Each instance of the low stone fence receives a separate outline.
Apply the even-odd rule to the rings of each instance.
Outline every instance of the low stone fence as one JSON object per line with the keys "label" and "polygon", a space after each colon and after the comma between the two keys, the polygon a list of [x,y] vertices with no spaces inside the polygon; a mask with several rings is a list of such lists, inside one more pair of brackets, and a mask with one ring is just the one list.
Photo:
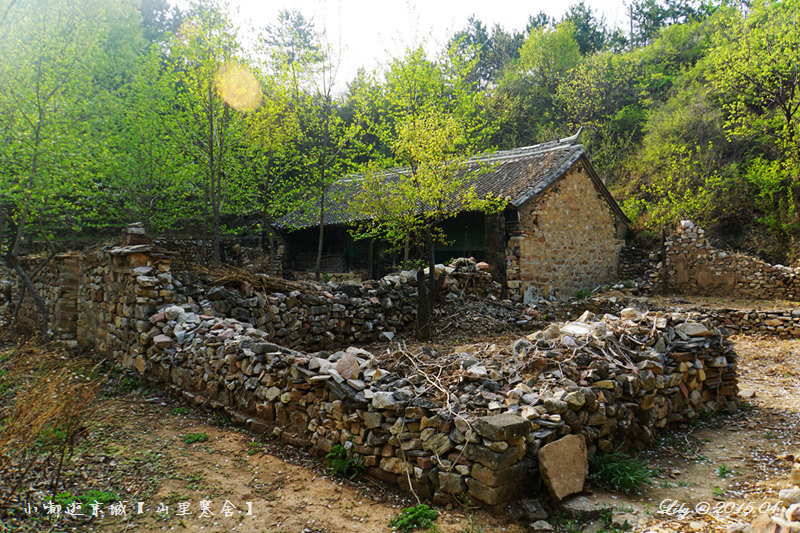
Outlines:
{"label": "low stone fence", "polygon": [[[318,350],[389,339],[396,333],[409,330],[416,321],[416,272],[404,271],[378,280],[362,283],[328,283],[323,290],[301,290],[260,294],[243,284],[238,287],[214,287],[194,276],[182,278],[186,281],[178,291],[197,303],[204,314],[232,318],[267,331],[272,341],[283,346],[303,350]],[[478,269],[475,263],[461,258],[452,266],[439,266],[439,274],[445,276],[440,297],[447,301],[473,296],[484,297],[499,296],[501,289],[488,272]]]}
{"label": "low stone fence", "polygon": [[599,320],[586,313],[580,321],[552,326],[506,348],[477,349],[451,354],[397,352],[382,358],[360,349],[304,354],[270,342],[268,333],[231,319],[199,315],[186,306],[171,305],[152,316],[141,373],[175,387],[188,401],[225,408],[235,420],[258,432],[271,431],[289,444],[310,447],[322,455],[338,443],[361,455],[370,475],[443,503],[465,492],[474,500],[493,507],[518,497],[526,487],[539,485],[539,449],[569,434],[583,435],[590,454],[623,446],[639,449],[651,442],[655,429],[689,421],[701,413],[737,408],[736,357],[728,342],[708,325],[688,321],[685,315],[645,314],[626,309],[624,318],[608,317]]}
{"label": "low stone fence", "polygon": [[800,270],[780,265],[772,265],[752,257],[724,252],[713,247],[706,240],[704,230],[688,221],[683,221],[675,234],[665,240],[662,260],[653,276],[657,281],[657,291],[710,296],[716,295],[763,299],[795,300],[800,298]]}
{"label": "low stone fence", "polygon": [[728,309],[716,309],[703,312],[716,324],[725,327],[735,332],[746,334],[760,333],[761,334],[795,338],[800,337],[800,309],[774,310],[750,310]]}
{"label": "low stone fence", "polygon": [[[322,455],[339,443],[362,456],[369,474],[445,504],[465,492],[475,501],[490,506],[501,505],[544,481],[555,495],[548,476],[540,477],[541,451],[571,435],[581,435],[584,453],[606,452],[621,446],[638,449],[651,443],[655,429],[689,421],[701,413],[736,409],[736,354],[708,321],[677,314],[641,314],[629,308],[601,319],[587,312],[576,322],[556,324],[507,346],[471,346],[451,354],[396,351],[378,356],[357,348],[303,353],[290,346],[339,346],[342,341],[365,340],[413,317],[414,273],[401,273],[364,286],[329,286],[330,291],[249,296],[228,288],[202,289],[187,287],[170,275],[171,255],[149,244],[104,248],[82,256],[65,254],[57,257],[36,278],[50,306],[67,292],[75,307],[54,309],[54,327],[62,338],[94,348],[144,376],[171,385],[192,402],[226,409],[234,420],[259,432],[270,431],[290,444],[310,447]],[[445,299],[456,299],[469,292],[495,297],[499,287],[484,271],[468,263],[445,271]],[[248,323],[216,314],[237,314],[247,312]],[[252,318],[268,316],[263,328],[256,328]],[[32,301],[22,305],[31,314]]]}

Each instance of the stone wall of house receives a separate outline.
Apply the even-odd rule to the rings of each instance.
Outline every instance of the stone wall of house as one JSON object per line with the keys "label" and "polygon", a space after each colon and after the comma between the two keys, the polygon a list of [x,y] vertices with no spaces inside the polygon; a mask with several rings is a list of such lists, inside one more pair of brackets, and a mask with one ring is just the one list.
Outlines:
{"label": "stone wall of house", "polygon": [[600,284],[617,281],[619,254],[625,242],[617,237],[616,218],[608,204],[595,187],[582,163],[578,162],[548,190],[539,197],[522,206],[519,210],[519,234],[509,237],[509,251],[517,250],[515,264],[510,270],[518,269],[518,273],[509,276],[509,283],[515,286],[518,279],[523,291],[533,285],[542,296],[571,296],[581,289],[592,288]]}
{"label": "stone wall of house", "polygon": [[746,255],[729,253],[716,249],[708,243],[703,229],[688,221],[683,221],[676,232],[665,240],[661,260],[652,276],[657,283],[657,291],[710,296],[714,295],[762,299],[795,300],[800,299],[800,269],[770,264]]}

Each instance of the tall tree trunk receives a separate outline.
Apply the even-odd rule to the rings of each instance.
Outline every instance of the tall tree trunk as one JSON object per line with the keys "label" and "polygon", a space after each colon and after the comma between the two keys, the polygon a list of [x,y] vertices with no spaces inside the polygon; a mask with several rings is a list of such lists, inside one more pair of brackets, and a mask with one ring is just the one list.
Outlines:
{"label": "tall tree trunk", "polygon": [[433,308],[438,291],[443,281],[443,276],[437,283],[435,267],[435,259],[432,233],[428,231],[425,238],[425,245],[429,272],[426,280],[423,269],[418,269],[417,274],[418,295],[417,310],[418,340],[425,341],[430,340],[432,333],[432,326]]}
{"label": "tall tree trunk", "polygon": [[419,341],[428,341],[431,336],[431,328],[432,308],[423,267],[417,270],[417,287],[418,291],[417,304],[417,336]]}
{"label": "tall tree trunk", "polygon": [[221,261],[219,227],[220,195],[221,193],[219,185],[220,181],[220,171],[215,148],[219,133],[216,127],[216,117],[214,103],[214,91],[213,82],[207,83],[208,98],[207,102],[208,130],[209,134],[207,139],[208,159],[208,169],[209,191],[212,213],[213,265],[220,266]]}
{"label": "tall tree trunk", "polygon": [[317,254],[315,266],[315,280],[319,282],[321,279],[321,267],[323,251],[324,237],[324,226],[325,204],[325,187],[323,186],[320,201],[319,233]]}

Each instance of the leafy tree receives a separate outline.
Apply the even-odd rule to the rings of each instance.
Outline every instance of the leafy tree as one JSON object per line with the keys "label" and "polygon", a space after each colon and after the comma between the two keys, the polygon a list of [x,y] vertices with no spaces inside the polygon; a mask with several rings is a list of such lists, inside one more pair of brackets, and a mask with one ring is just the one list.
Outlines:
{"label": "leafy tree", "polygon": [[491,35],[483,24],[472,15],[468,20],[467,27],[457,32],[451,37],[448,47],[449,53],[464,56],[470,55],[476,59],[467,79],[479,89],[484,89],[497,82],[503,72],[519,55],[519,50],[523,41],[523,36],[518,33],[508,33],[497,24],[492,28]]}
{"label": "leafy tree", "polygon": [[574,29],[574,37],[579,46],[580,53],[584,55],[593,53],[605,49],[607,42],[607,32],[602,16],[597,20],[594,11],[582,0],[578,3],[570,6],[566,14],[562,19],[562,23],[567,22],[571,23]]}
{"label": "leafy tree", "polygon": [[800,102],[800,0],[761,0],[753,3],[747,17],[734,12],[727,31],[716,33],[714,48],[709,57],[712,64],[711,79],[717,91],[724,95],[724,108],[727,114],[726,127],[731,135],[746,138],[766,134],[774,141],[782,156],[800,165],[800,138],[798,134]]}
{"label": "leafy tree", "polygon": [[675,24],[681,24],[694,20],[702,20],[714,12],[716,8],[714,4],[707,2],[702,2],[698,4],[692,0],[634,0],[629,8],[630,23],[631,29],[630,42],[632,46],[644,46],[652,42],[663,28]]}
{"label": "leafy tree", "polygon": [[195,174],[194,160],[175,142],[174,125],[169,118],[174,111],[174,88],[171,84],[171,76],[163,71],[161,50],[154,45],[149,51],[140,55],[130,75],[130,82],[124,85],[112,96],[119,101],[110,101],[104,106],[106,111],[105,132],[110,154],[105,163],[103,190],[107,208],[115,211],[113,218],[117,223],[139,221],[144,223],[149,231],[163,231],[202,220],[205,207],[200,201],[203,197],[203,183]]}
{"label": "leafy tree", "polygon": [[493,109],[496,116],[503,118],[495,143],[502,146],[519,146],[551,139],[567,132],[564,128],[560,110],[554,98],[559,86],[566,80],[570,73],[581,61],[580,47],[574,37],[574,28],[571,23],[565,22],[553,28],[548,27],[531,30],[520,51],[520,57],[512,67],[506,70],[505,75],[493,97]]}
{"label": "leafy tree", "polygon": [[503,200],[488,198],[479,198],[470,182],[476,170],[464,167],[462,154],[469,144],[463,125],[452,115],[431,104],[410,115],[398,125],[397,136],[391,144],[396,159],[404,163],[409,170],[397,172],[390,182],[387,174],[373,165],[364,174],[352,206],[355,218],[364,221],[360,229],[361,235],[382,236],[398,248],[409,242],[423,245],[428,266],[427,279],[423,267],[417,270],[418,301],[417,306],[418,337],[422,340],[430,339],[433,305],[443,277],[436,279],[434,252],[434,241],[445,238],[441,226],[443,221],[461,211],[496,211],[502,207]]}
{"label": "leafy tree", "polygon": [[236,31],[226,13],[217,5],[211,2],[194,3],[181,30],[171,41],[167,68],[164,81],[170,89],[172,108],[168,118],[172,130],[170,137],[203,178],[203,188],[206,223],[213,237],[214,246],[213,259],[215,265],[220,265],[220,216],[231,199],[242,172],[237,150],[247,128],[245,114],[254,111],[261,104],[262,90],[256,77],[243,65],[236,38]]}
{"label": "leafy tree", "polygon": [[5,261],[18,275],[34,299],[42,317],[42,332],[46,334],[49,319],[46,307],[18,259],[23,237],[32,235],[49,240],[57,232],[78,228],[82,217],[90,215],[93,195],[91,125],[92,116],[87,105],[95,90],[91,64],[97,59],[102,39],[108,34],[108,21],[120,13],[95,1],[71,2],[42,0],[37,2],[6,3],[0,10],[0,57],[6,58],[0,65],[0,113],[5,141],[0,149],[0,204],[8,213],[5,218],[10,228]]}
{"label": "leafy tree", "polygon": [[[292,67],[273,55],[272,61],[262,69],[261,83],[265,90],[263,104],[249,117],[250,125],[244,141],[244,155],[248,169],[250,192],[249,197],[261,215],[261,230],[258,237],[266,230],[269,248],[271,274],[275,274],[276,246],[272,227],[276,221],[292,210],[302,206],[306,189],[302,174],[298,170],[300,159],[297,149],[301,134],[299,113],[293,98],[295,87],[292,75]],[[244,190],[239,193],[248,197]],[[244,207],[252,209],[253,204]]]}
{"label": "leafy tree", "polygon": [[795,201],[800,191],[800,84],[800,3],[796,0],[775,1],[765,0],[754,2],[746,16],[738,12],[731,13],[726,31],[717,33],[709,59],[711,66],[710,79],[720,98],[725,114],[725,129],[731,139],[746,140],[763,151],[746,166],[746,179],[755,189],[756,206],[763,214],[759,220],[779,235],[785,246],[792,246],[800,224]]}

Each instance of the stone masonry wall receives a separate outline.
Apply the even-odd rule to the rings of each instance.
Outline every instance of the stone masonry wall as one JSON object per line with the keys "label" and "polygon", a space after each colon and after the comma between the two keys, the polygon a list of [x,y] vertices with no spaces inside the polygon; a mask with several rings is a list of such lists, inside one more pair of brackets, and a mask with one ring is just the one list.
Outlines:
{"label": "stone masonry wall", "polygon": [[676,232],[665,240],[662,260],[652,274],[659,291],[666,292],[711,296],[715,295],[763,299],[795,300],[800,299],[800,269],[768,264],[758,259],[740,254],[732,254],[716,249],[706,241],[704,230],[689,221],[683,221]]}
{"label": "stone masonry wall", "polygon": [[[63,340],[75,340],[78,321],[78,292],[80,272],[80,254],[76,252],[55,255],[32,281],[48,310],[49,318],[49,329],[55,338]],[[19,326],[34,331],[39,331],[41,326],[41,317],[32,297],[26,289],[19,317]],[[44,258],[40,257],[20,258],[20,265],[30,274]],[[12,312],[23,286],[21,280],[12,285],[11,296],[13,301],[9,308]]]}
{"label": "stone masonry wall", "polygon": [[[107,247],[85,254],[71,252],[54,256],[34,279],[34,285],[47,306],[49,314],[49,328],[56,339],[75,342],[117,356],[141,345],[135,334],[142,321],[147,320],[157,307],[176,300],[169,270],[170,257],[151,245],[125,247]],[[19,324],[23,329],[38,330],[41,318],[32,297],[26,292],[20,312]],[[21,282],[11,283],[9,314],[13,308],[22,288]],[[31,272],[41,260],[41,256],[20,259],[27,271]]]}
{"label": "stone masonry wall", "polygon": [[[142,374],[171,385],[189,401],[224,408],[234,420],[257,432],[269,431],[291,445],[308,446],[321,455],[340,443],[362,455],[370,475],[408,489],[409,479],[416,494],[443,504],[464,493],[484,505],[495,506],[521,496],[527,488],[538,485],[538,452],[544,445],[571,434],[583,435],[591,454],[623,447],[641,448],[653,440],[654,430],[694,418],[702,412],[736,408],[736,355],[718,333],[684,315],[640,314],[628,308],[624,318],[608,317],[599,320],[587,314],[579,322],[557,325],[518,341],[507,352],[476,351],[436,356],[438,365],[455,378],[449,386],[447,406],[422,374],[386,370],[396,359],[379,359],[369,352],[353,347],[331,354],[324,352],[303,354],[269,342],[266,333],[234,320],[198,315],[185,306],[171,305],[152,317]],[[629,359],[625,362],[596,355],[593,350],[627,337],[637,341],[621,349]]]}
{"label": "stone masonry wall", "polygon": [[[338,348],[354,343],[366,343],[389,338],[395,333],[409,330],[416,321],[416,272],[405,271],[365,283],[328,283],[325,290],[280,292],[264,295],[245,287],[212,287],[202,283],[195,276],[182,276],[185,282],[179,292],[198,305],[200,311],[207,315],[233,318],[268,332],[271,341],[286,347],[302,350],[316,350]],[[475,263],[461,257],[451,266],[439,266],[436,271],[445,276],[440,297],[448,302],[462,297],[500,295],[501,286],[493,281],[489,273],[479,269]]]}
{"label": "stone masonry wall", "polygon": [[149,245],[137,245],[121,247],[108,247],[84,256],[82,261],[79,292],[77,339],[80,345],[94,347],[98,352],[107,354],[127,368],[142,364],[141,360],[135,362],[133,358],[143,350],[142,334],[147,328],[149,318],[160,305],[176,302],[175,286],[170,272],[171,256],[155,246]]}
{"label": "stone masonry wall", "polygon": [[[620,444],[638,449],[651,442],[655,429],[686,421],[705,411],[736,408],[736,354],[713,327],[681,314],[640,314],[631,309],[600,318],[585,314],[578,322],[554,325],[504,348],[481,345],[455,354],[433,354],[410,365],[394,355],[381,359],[359,348],[330,352],[303,353],[271,342],[273,334],[231,318],[210,316],[181,293],[181,284],[171,278],[170,256],[149,245],[107,248],[79,259],[77,341],[110,356],[126,368],[169,385],[190,401],[224,409],[237,421],[258,432],[269,431],[291,445],[308,446],[322,455],[339,442],[364,457],[370,475],[405,488],[410,483],[417,494],[446,504],[465,492],[475,501],[493,507],[521,496],[527,487],[539,485],[538,452],[545,445],[571,434],[583,435],[590,453],[613,450]],[[427,364],[446,380],[446,400],[416,367]],[[286,330],[299,331],[302,338],[314,334],[293,323]],[[297,307],[311,306],[297,294]],[[400,276],[389,283],[403,287]],[[333,312],[335,294],[328,308]]]}
{"label": "stone masonry wall", "polygon": [[616,281],[620,250],[625,242],[617,237],[615,216],[605,200],[596,189],[581,162],[577,162],[554,186],[540,197],[522,206],[519,210],[521,234],[509,237],[509,250],[518,250],[517,273],[509,272],[509,288],[514,289],[519,283],[523,291],[530,285],[536,287],[542,296],[549,296],[555,293],[560,296],[572,296],[580,289],[591,288],[603,283]]}

